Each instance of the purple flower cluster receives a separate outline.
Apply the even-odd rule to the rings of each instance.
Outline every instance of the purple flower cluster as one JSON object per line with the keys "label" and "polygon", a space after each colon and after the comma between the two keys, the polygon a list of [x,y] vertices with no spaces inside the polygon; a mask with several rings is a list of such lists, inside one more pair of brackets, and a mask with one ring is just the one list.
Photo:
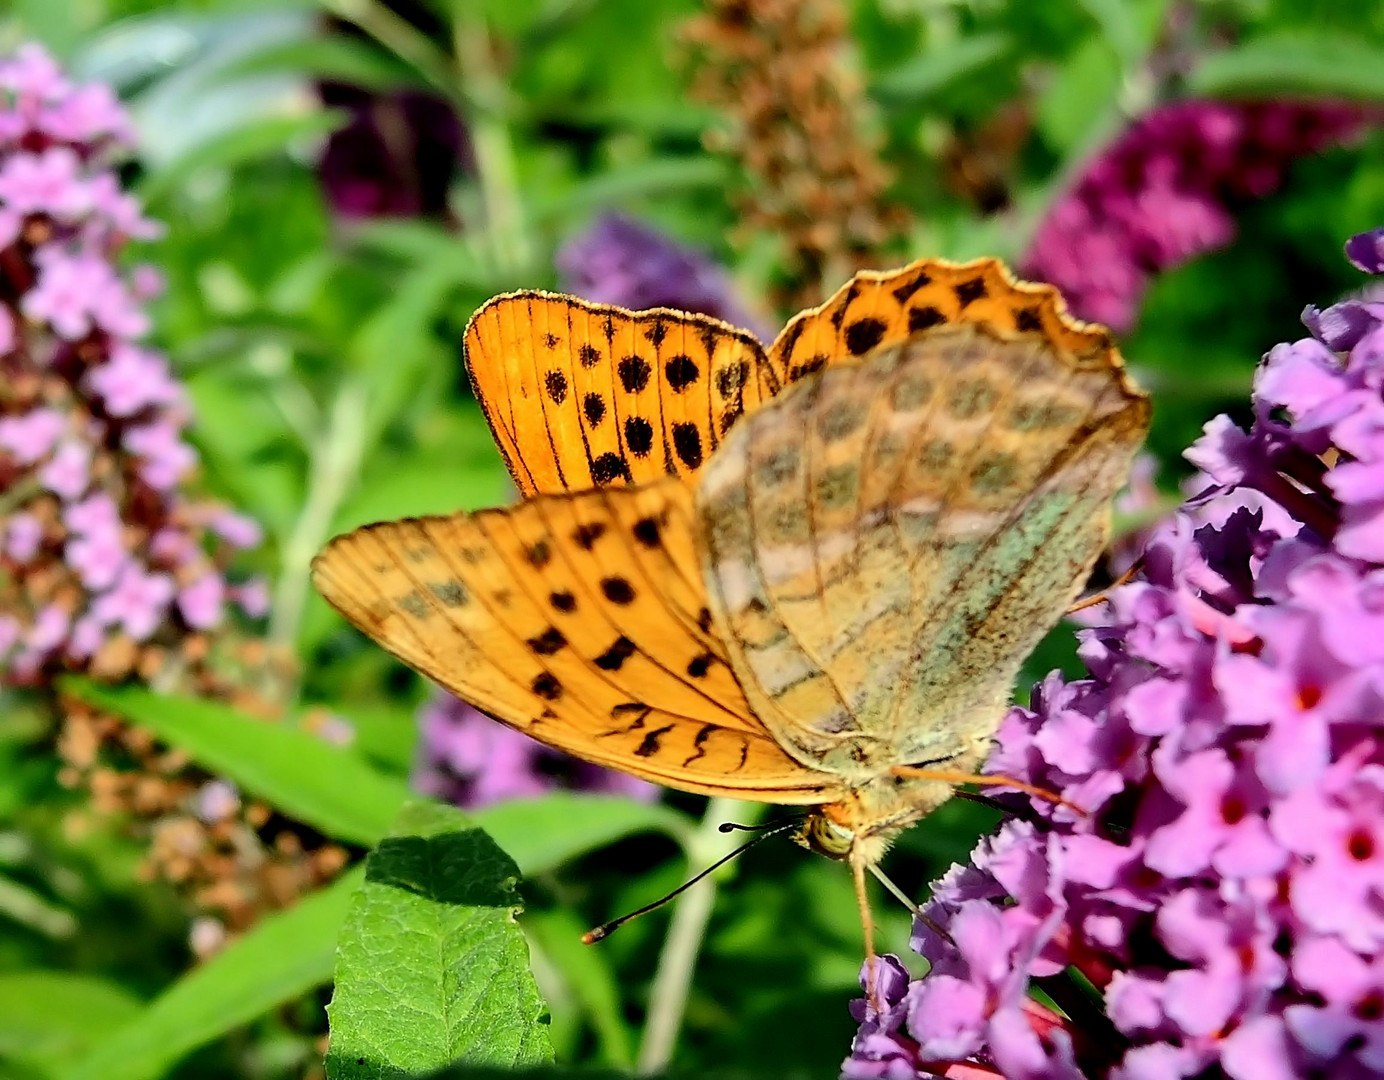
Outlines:
{"label": "purple flower cluster", "polygon": [[233,552],[259,544],[257,524],[219,506],[189,499],[180,490],[198,459],[183,437],[190,410],[164,356],[140,343],[150,324],[141,304],[162,287],[157,272],[144,265],[124,275],[114,261],[127,240],[152,238],[160,231],[122,189],[107,159],[131,140],[128,118],[107,87],[73,85],[40,46],[28,45],[0,63],[0,582],[0,682],[31,685],[60,667],[84,667],[113,676],[131,669],[141,646],[165,630],[198,631],[218,627],[232,602],[253,615],[262,613],[267,600],[262,584],[229,585],[222,568]]}
{"label": "purple flower cluster", "polygon": [[[1016,1080],[1105,1077],[1111,1080],[1362,1078],[1384,1074],[1384,520],[1384,304],[1351,300],[1303,316],[1314,336],[1273,348],[1257,372],[1250,431],[1219,417],[1187,454],[1209,481],[1147,544],[1140,578],[1111,592],[1108,624],[1082,631],[1087,679],[1069,683],[1054,674],[1035,689],[1031,708],[1010,711],[987,769],[1058,793],[1073,806],[1014,796],[1015,817],[937,884],[911,941],[932,967],[914,982],[894,957],[878,969],[873,1003],[856,1004],[862,1025],[844,1072],[848,1077],[1001,1076]],[[1351,240],[1347,254],[1366,272],[1384,272],[1384,229]],[[1062,1012],[1027,997],[1036,983]]]}
{"label": "purple flower cluster", "polygon": [[764,335],[762,327],[737,298],[725,271],[700,252],[681,246],[654,229],[622,215],[608,214],[598,219],[586,232],[568,240],[554,257],[562,291],[593,301],[635,310],[664,307],[708,315]]}
{"label": "purple flower cluster", "polygon": [[419,712],[422,751],[414,779],[417,790],[465,807],[477,807],[512,798],[535,796],[559,786],[645,798],[655,798],[658,789],[643,781],[580,761],[553,750],[496,721],[449,694],[438,692]]}
{"label": "purple flower cluster", "polygon": [[339,214],[350,219],[389,216],[441,216],[447,213],[449,188],[458,171],[470,167],[470,150],[462,124],[452,107],[438,96],[414,90],[377,92],[330,81],[319,88],[326,105],[346,111],[350,119],[327,138],[317,171],[331,207]]}
{"label": "purple flower cluster", "polygon": [[1228,244],[1235,234],[1235,204],[1264,197],[1279,186],[1291,162],[1341,140],[1361,128],[1368,118],[1360,107],[1332,103],[1186,101],[1157,109],[1136,122],[1096,157],[1040,224],[1022,267],[1025,276],[1057,284],[1075,315],[1124,331],[1134,324],[1143,292],[1153,275]]}

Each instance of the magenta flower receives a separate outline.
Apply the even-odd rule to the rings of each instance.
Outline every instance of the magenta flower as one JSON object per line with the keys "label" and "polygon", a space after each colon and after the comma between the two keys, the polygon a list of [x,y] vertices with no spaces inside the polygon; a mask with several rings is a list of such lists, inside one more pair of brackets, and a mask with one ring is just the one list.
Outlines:
{"label": "magenta flower", "polygon": [[1144,290],[1156,274],[1230,243],[1236,232],[1235,208],[1246,200],[1263,198],[1279,186],[1291,161],[1335,144],[1362,128],[1368,119],[1363,109],[1343,104],[1278,101],[1260,102],[1186,101],[1160,107],[1142,117],[1097,156],[1041,222],[1023,262],[1024,275],[1057,284],[1075,314],[1123,331],[1134,325]]}
{"label": "magenta flower", "polygon": [[[1374,420],[1384,402],[1384,310],[1351,300],[1304,318],[1317,336],[1270,350],[1255,379],[1254,422],[1248,432],[1220,417],[1187,455],[1204,470],[1203,490],[1150,537],[1138,579],[1111,592],[1104,622],[1081,633],[1088,678],[1070,683],[1053,674],[1035,689],[1031,707],[1011,710],[987,768],[1061,795],[1086,813],[1031,797],[1006,797],[1018,814],[934,888],[912,944],[932,964],[928,975],[909,983],[895,960],[877,990],[884,1014],[856,1007],[862,1025],[843,1073],[852,1077],[1108,1078],[1114,1080],[1361,1078],[1384,1070],[1384,560],[1366,516],[1375,512],[1384,445]],[[1346,249],[1361,268],[1381,270],[1384,230],[1353,239]],[[1058,1012],[1027,996],[1035,978],[1064,1011]]]}
{"label": "magenta flower", "polygon": [[559,786],[652,799],[658,790],[646,782],[579,761],[553,750],[487,716],[449,694],[438,692],[419,710],[420,753],[413,784],[420,791],[463,806],[480,806],[511,798],[535,796]]}
{"label": "magenta flower", "polygon": [[0,406],[0,487],[6,497],[0,530],[0,683],[36,683],[63,667],[87,667],[113,677],[127,673],[137,653],[129,643],[173,644],[183,635],[221,625],[228,601],[255,615],[264,614],[263,586],[228,584],[224,567],[234,550],[259,544],[259,527],[224,508],[195,499],[184,489],[198,461],[184,435],[190,411],[163,355],[134,341],[150,328],[141,302],[157,292],[160,277],[151,267],[124,273],[117,260],[128,240],[158,235],[135,198],[123,191],[110,160],[132,135],[123,110],[106,87],[73,85],[42,49],[31,45],[0,61],[0,297],[0,355],[5,356],[7,394]]}

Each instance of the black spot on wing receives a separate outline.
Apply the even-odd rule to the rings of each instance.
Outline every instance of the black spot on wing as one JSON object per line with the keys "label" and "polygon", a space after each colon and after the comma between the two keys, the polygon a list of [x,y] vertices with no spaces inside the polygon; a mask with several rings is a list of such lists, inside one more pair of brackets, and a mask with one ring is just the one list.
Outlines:
{"label": "black spot on wing", "polygon": [[657,753],[663,736],[669,732],[674,730],[677,725],[669,724],[653,730],[646,734],[640,744],[633,752],[637,757],[648,757]]}
{"label": "black spot on wing", "polygon": [[601,521],[579,524],[572,533],[572,541],[584,550],[591,550],[598,539],[606,532],[607,526]]}
{"label": "black spot on wing", "polygon": [[962,308],[988,294],[984,278],[976,278],[965,282],[961,282],[954,286],[954,292]]}
{"label": "black spot on wing", "polygon": [[606,412],[606,405],[600,394],[595,392],[588,392],[583,399],[583,411],[589,425],[593,429],[597,427],[603,422]]}
{"label": "black spot on wing", "polygon": [[615,452],[605,452],[591,462],[591,475],[598,485],[607,485],[619,478],[630,480],[630,474],[628,466],[623,458]]}
{"label": "black spot on wing", "polygon": [[578,357],[583,367],[588,369],[593,367],[601,361],[602,355],[599,350],[589,343],[583,343],[578,350]]}
{"label": "black spot on wing", "polygon": [[931,282],[930,276],[924,271],[920,270],[911,278],[901,283],[892,290],[892,294],[900,304],[905,304],[917,290]]}
{"label": "black spot on wing", "polygon": [[635,598],[635,590],[628,580],[620,576],[611,576],[602,579],[600,584],[603,593],[610,602],[623,606],[632,603]]}
{"label": "black spot on wing", "polygon": [[607,671],[618,671],[626,660],[636,652],[636,645],[622,634],[601,654],[594,659],[595,666]]}
{"label": "black spot on wing", "polygon": [[687,422],[674,423],[672,431],[674,447],[680,460],[690,469],[700,468],[703,458],[703,451],[700,432],[695,424]]}
{"label": "black spot on wing", "polygon": [[648,361],[637,355],[629,355],[620,360],[617,366],[617,372],[624,388],[629,393],[639,393],[647,386],[652,370]]}
{"label": "black spot on wing", "polygon": [[531,685],[532,691],[540,697],[546,700],[556,700],[561,697],[563,690],[561,683],[551,673],[544,671],[534,678]]}
{"label": "black spot on wing", "polygon": [[555,405],[561,405],[567,396],[568,384],[566,377],[560,370],[550,370],[545,377],[545,387],[549,397]]}
{"label": "black spot on wing", "polygon": [[624,428],[626,445],[630,452],[641,458],[646,457],[649,453],[653,444],[653,430],[648,420],[642,417],[634,416],[625,420]]}
{"label": "black spot on wing", "polygon": [[928,306],[910,308],[908,315],[908,324],[910,332],[917,332],[946,322],[946,317],[941,311],[934,307]]}
{"label": "black spot on wing", "polygon": [[859,356],[871,350],[882,340],[888,326],[883,320],[872,317],[864,317],[847,325],[845,329],[845,339],[847,347],[852,355]]}
{"label": "black spot on wing", "polygon": [[700,373],[699,367],[691,357],[685,354],[677,354],[666,361],[664,368],[665,376],[670,387],[675,393],[683,392],[697,381]]}
{"label": "black spot on wing", "polygon": [[565,636],[555,627],[550,626],[541,633],[527,639],[528,646],[535,653],[542,656],[550,656],[561,650],[567,643]]}

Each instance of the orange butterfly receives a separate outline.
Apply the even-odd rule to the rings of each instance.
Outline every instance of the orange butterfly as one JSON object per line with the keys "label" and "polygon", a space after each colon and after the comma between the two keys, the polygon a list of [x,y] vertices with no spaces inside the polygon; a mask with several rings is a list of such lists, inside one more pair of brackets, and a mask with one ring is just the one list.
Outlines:
{"label": "orange butterfly", "polygon": [[708,318],[663,309],[636,313],[536,291],[497,297],[474,314],[465,337],[474,390],[525,500],[509,508],[375,524],[334,539],[313,564],[316,586],[349,620],[405,662],[501,721],[578,757],[686,791],[814,808],[800,837],[814,849],[852,863],[870,943],[863,879],[901,829],[931,811],[980,768],[1022,662],[1077,595],[1108,537],[1109,505],[1148,426],[1149,402],[1129,381],[1105,329],[1072,321],[1052,287],[1015,282],[996,260],[958,264],[926,259],[891,273],[861,273],[822,306],[794,317],[766,353],[752,335]]}

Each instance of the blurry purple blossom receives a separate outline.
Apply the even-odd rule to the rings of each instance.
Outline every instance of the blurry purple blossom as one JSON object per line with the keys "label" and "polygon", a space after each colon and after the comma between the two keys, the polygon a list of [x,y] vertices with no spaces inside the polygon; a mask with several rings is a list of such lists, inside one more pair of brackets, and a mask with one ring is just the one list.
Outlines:
{"label": "blurry purple blossom", "polygon": [[197,460],[184,435],[189,416],[184,394],[162,355],[136,342],[150,327],[141,303],[160,289],[161,275],[147,266],[125,273],[117,260],[127,241],[159,234],[111,168],[112,152],[131,145],[131,129],[123,109],[106,87],[73,85],[41,47],[28,45],[0,61],[0,381],[5,385],[0,411],[0,684],[37,682],[63,666],[86,666],[114,677],[129,670],[136,654],[129,646],[219,625],[228,597],[256,615],[263,614],[263,588],[227,585],[223,566],[231,550],[258,544],[259,527],[223,508],[193,499],[182,489]]}
{"label": "blurry purple blossom", "polygon": [[638,310],[660,307],[705,314],[754,331],[764,339],[764,330],[736,296],[727,273],[702,252],[682,246],[651,227],[619,214],[607,214],[596,221],[586,232],[565,242],[555,256],[561,290],[588,300]]}
{"label": "blurry purple blossom", "polygon": [[[1350,348],[1315,337],[1272,349],[1257,372],[1250,431],[1219,417],[1187,455],[1203,470],[1201,490],[1148,540],[1140,577],[1109,594],[1107,623],[1080,632],[1089,678],[1071,683],[1051,674],[1003,722],[987,769],[1057,793],[1087,812],[1033,798],[1006,795],[1018,814],[937,884],[911,942],[932,967],[911,983],[894,957],[877,973],[876,1004],[857,1004],[860,1031],[843,1072],[848,1077],[1001,1076],[1011,1080],[1337,1077],[1358,1080],[1384,1072],[1384,543],[1379,501],[1384,474],[1384,310],[1362,304],[1368,319],[1331,310],[1313,314],[1323,327],[1351,321]],[[1359,266],[1375,267],[1384,229],[1352,240],[1347,249]],[[1027,997],[1033,979],[1064,1009],[1065,1016]]]}
{"label": "blurry purple blossom", "polygon": [[420,754],[414,782],[418,790],[461,806],[476,807],[511,798],[535,796],[558,787],[619,794],[648,799],[656,798],[657,788],[643,781],[580,761],[545,746],[483,714],[453,696],[439,691],[419,710]]}
{"label": "blurry purple blossom", "polygon": [[1369,120],[1364,109],[1344,104],[1279,101],[1261,102],[1186,101],[1157,108],[1136,122],[1091,162],[1041,222],[1021,267],[1026,276],[1058,285],[1074,314],[1123,331],[1135,324],[1143,292],[1154,275],[1230,243],[1235,234],[1235,205],[1266,196],[1279,186],[1289,165],[1296,159],[1328,147],[1359,131]]}
{"label": "blurry purple blossom", "polygon": [[450,104],[438,96],[414,90],[378,92],[339,83],[324,83],[319,89],[325,105],[347,112],[348,121],[329,136],[317,171],[332,209],[344,217],[359,218],[390,216],[441,216],[447,212],[449,188],[458,173],[470,167],[470,150],[462,124]]}

